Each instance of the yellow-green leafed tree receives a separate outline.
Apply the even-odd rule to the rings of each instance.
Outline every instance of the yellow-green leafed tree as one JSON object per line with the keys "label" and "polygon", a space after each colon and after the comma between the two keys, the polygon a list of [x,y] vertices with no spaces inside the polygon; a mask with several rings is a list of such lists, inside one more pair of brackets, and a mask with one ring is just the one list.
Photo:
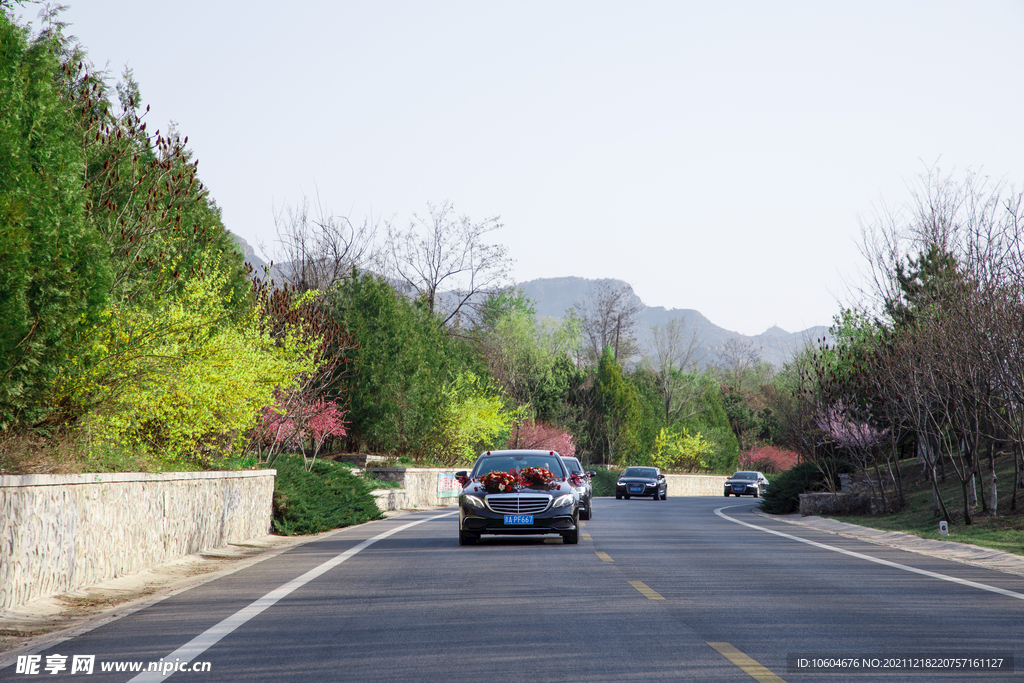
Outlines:
{"label": "yellow-green leafed tree", "polygon": [[229,309],[224,290],[229,276],[213,262],[204,275],[187,281],[180,295],[136,305],[109,308],[89,337],[91,361],[79,376],[67,376],[61,386],[62,398],[85,410],[81,423],[91,458],[98,461],[111,454],[128,454],[159,467],[214,468],[237,456],[244,444],[245,433],[254,425],[263,407],[274,402],[274,390],[293,388],[303,376],[314,371],[319,361],[320,339],[293,329],[272,337],[260,322],[257,307],[242,314]]}
{"label": "yellow-green leafed tree", "polygon": [[504,441],[516,416],[516,411],[505,410],[503,397],[485,381],[471,371],[460,372],[443,390],[444,403],[439,424],[435,432],[432,448],[437,459],[445,463],[470,462],[482,450],[492,443],[500,443]]}
{"label": "yellow-green leafed tree", "polygon": [[662,427],[655,441],[655,447],[652,457],[653,464],[659,468],[666,469],[673,468],[691,470],[699,470],[708,468],[704,458],[714,451],[714,447],[699,433],[692,434],[684,427],[679,431],[669,431]]}

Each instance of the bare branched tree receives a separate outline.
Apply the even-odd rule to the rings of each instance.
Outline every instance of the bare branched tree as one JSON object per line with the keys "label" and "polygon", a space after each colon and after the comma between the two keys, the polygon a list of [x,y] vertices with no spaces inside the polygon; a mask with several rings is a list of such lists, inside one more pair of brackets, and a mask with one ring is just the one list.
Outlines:
{"label": "bare branched tree", "polygon": [[407,229],[403,230],[388,225],[388,245],[384,254],[387,275],[425,299],[431,314],[437,313],[446,326],[458,326],[461,318],[476,310],[483,302],[484,296],[498,291],[509,284],[512,261],[505,246],[484,243],[485,235],[502,227],[497,216],[477,222],[464,215],[457,217],[451,203],[446,202],[438,206],[429,203],[427,217],[414,216]]}
{"label": "bare branched tree", "polygon": [[701,341],[695,330],[688,334],[685,319],[677,316],[663,325],[657,324],[651,326],[651,344],[653,368],[657,378],[658,388],[662,396],[667,424],[692,416],[696,410],[696,399],[699,393],[699,387],[694,378],[685,377],[687,373],[695,373],[700,359],[697,353]]}
{"label": "bare branched tree", "polygon": [[599,280],[584,300],[575,302],[571,310],[581,321],[589,363],[596,365],[604,349],[610,346],[620,363],[627,361],[640,351],[636,336],[636,327],[643,307],[629,285],[612,280]]}
{"label": "bare branched tree", "polygon": [[325,290],[352,272],[353,268],[360,269],[373,267],[379,259],[374,241],[379,224],[368,218],[359,225],[354,225],[348,217],[336,216],[324,210],[318,198],[312,213],[309,199],[305,195],[297,206],[286,205],[281,211],[275,213],[274,221],[283,262],[277,268],[284,280],[301,292],[313,289]]}
{"label": "bare branched tree", "polygon": [[737,391],[744,391],[744,381],[751,372],[757,369],[761,361],[759,352],[750,341],[746,341],[738,337],[734,337],[727,340],[718,354],[718,361],[715,365],[722,373],[726,381]]}

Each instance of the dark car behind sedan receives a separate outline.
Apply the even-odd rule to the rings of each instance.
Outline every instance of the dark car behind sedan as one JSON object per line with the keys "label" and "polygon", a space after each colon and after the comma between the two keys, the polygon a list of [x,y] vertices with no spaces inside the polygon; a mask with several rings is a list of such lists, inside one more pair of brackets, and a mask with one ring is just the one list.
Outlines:
{"label": "dark car behind sedan", "polygon": [[656,500],[667,500],[667,480],[657,467],[629,467],[620,476],[616,484],[616,499],[628,499],[633,496],[649,496]]}
{"label": "dark car behind sedan", "polygon": [[592,485],[590,479],[597,473],[593,471],[584,471],[580,462],[577,458],[573,457],[562,456],[563,462],[570,474],[576,473],[580,479],[580,484],[575,488],[580,497],[580,504],[579,517],[583,520],[589,520],[593,517],[592,500]]}

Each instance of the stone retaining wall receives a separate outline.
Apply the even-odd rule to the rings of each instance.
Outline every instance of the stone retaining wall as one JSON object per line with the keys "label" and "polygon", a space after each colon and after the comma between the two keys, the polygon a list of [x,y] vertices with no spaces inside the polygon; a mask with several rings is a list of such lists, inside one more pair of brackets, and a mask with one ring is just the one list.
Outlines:
{"label": "stone retaining wall", "polygon": [[267,534],[271,524],[274,470],[142,474],[138,473],[0,476],[0,610],[9,609],[38,598],[65,593],[101,581],[127,575],[176,558]]}
{"label": "stone retaining wall", "polygon": [[869,493],[861,491],[829,493],[813,493],[799,494],[799,511],[802,516],[807,516],[819,514],[832,514],[836,515],[851,514],[869,514],[874,512],[872,497]]}
{"label": "stone retaining wall", "polygon": [[704,496],[722,496],[724,491],[724,484],[728,477],[712,475],[678,474],[665,474],[668,485],[667,493],[671,497]]}
{"label": "stone retaining wall", "polygon": [[[463,468],[396,468],[369,468],[376,478],[385,481],[395,481],[402,485],[402,489],[383,489],[373,492],[381,510],[407,509],[440,506],[457,506],[457,496],[443,497],[439,494],[439,475],[451,475]],[[698,496],[722,496],[724,488],[725,476],[702,475],[685,475],[667,474],[666,478],[668,483],[668,495],[673,497]]]}
{"label": "stone retaining wall", "polygon": [[[446,496],[439,495],[439,483],[446,480],[457,471],[470,469],[466,467],[452,468],[415,468],[391,467],[389,468],[367,468],[376,478],[385,481],[394,481],[401,484],[405,495],[400,497],[396,494],[391,494],[390,498],[401,501],[401,505],[406,509],[441,506],[454,506],[458,504],[458,495]],[[382,491],[396,491],[392,489],[382,489]]]}

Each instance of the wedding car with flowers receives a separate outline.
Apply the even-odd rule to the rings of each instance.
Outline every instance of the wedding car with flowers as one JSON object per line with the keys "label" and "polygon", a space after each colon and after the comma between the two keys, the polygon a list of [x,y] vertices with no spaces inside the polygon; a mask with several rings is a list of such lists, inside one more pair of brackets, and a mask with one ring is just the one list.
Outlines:
{"label": "wedding car with flowers", "polygon": [[479,456],[470,474],[464,471],[455,473],[464,486],[459,499],[459,541],[461,545],[475,544],[482,534],[521,535],[559,534],[565,544],[577,544],[579,539],[579,496],[576,490],[579,477],[566,468],[557,452],[543,450],[487,451]]}

